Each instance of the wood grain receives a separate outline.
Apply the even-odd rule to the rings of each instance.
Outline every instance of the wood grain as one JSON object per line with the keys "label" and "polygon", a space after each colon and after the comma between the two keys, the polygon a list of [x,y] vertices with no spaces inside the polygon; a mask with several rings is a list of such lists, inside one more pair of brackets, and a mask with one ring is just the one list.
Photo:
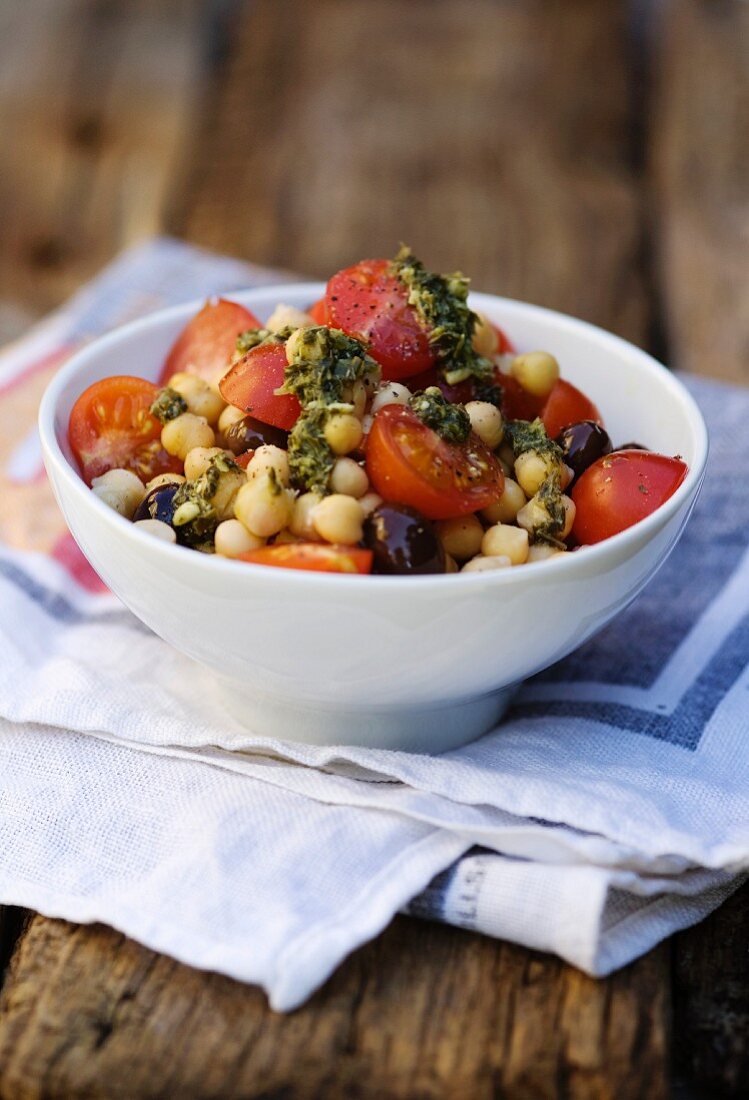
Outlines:
{"label": "wood grain", "polygon": [[164,205],[183,157],[204,71],[201,23],[205,8],[200,0],[133,0],[127,3],[104,0],[11,0],[0,7],[0,300],[9,330],[57,305],[122,248],[161,229]]}
{"label": "wood grain", "polygon": [[744,886],[705,923],[680,934],[674,941],[675,979],[673,988],[677,1063],[684,1076],[695,1081],[708,1095],[742,1097],[749,1095],[749,937],[749,886]]}
{"label": "wood grain", "polygon": [[351,1098],[557,1097],[634,1098],[665,1096],[664,950],[654,953],[606,983],[593,982],[551,958],[447,928],[400,918],[380,939],[356,953],[310,1003],[289,1017],[269,1013],[259,991],[216,975],[203,974],[156,955],[103,927],[86,928],[36,917],[24,937],[0,1003],[0,1099],[9,1100],[40,1096],[224,1098],[270,1097]]}
{"label": "wood grain", "polygon": [[656,188],[654,202],[661,292],[665,311],[664,324],[673,366],[746,384],[749,378],[749,5],[738,0],[670,0],[665,5],[653,66],[656,112],[651,141]]}
{"label": "wood grain", "polygon": [[445,271],[464,266],[478,288],[537,301],[596,321],[640,342],[648,328],[648,300],[638,264],[643,239],[640,200],[632,161],[626,4],[615,0],[525,0],[464,0],[460,3],[402,0],[258,0],[237,8],[225,71],[195,150],[192,184],[169,226],[204,245],[321,277],[366,255],[391,255],[405,238],[429,265]]}

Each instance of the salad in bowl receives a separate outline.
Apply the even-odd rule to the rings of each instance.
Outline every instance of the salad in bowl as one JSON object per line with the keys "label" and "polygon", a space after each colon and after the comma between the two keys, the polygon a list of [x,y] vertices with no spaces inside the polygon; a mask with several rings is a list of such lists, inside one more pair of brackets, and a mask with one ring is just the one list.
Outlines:
{"label": "salad in bowl", "polygon": [[93,493],[148,534],[200,552],[256,564],[311,571],[405,576],[492,571],[542,562],[611,537],[649,516],[674,494],[688,472],[682,457],[650,451],[643,443],[613,441],[606,429],[606,412],[564,376],[553,347],[517,349],[511,333],[468,305],[468,280],[459,274],[432,274],[405,246],[393,260],[364,260],[331,276],[323,295],[304,309],[280,301],[264,323],[241,303],[221,298],[208,301],[180,332],[161,365],[158,383],[129,374],[104,378],[85,389],[71,410],[68,438],[83,477]]}

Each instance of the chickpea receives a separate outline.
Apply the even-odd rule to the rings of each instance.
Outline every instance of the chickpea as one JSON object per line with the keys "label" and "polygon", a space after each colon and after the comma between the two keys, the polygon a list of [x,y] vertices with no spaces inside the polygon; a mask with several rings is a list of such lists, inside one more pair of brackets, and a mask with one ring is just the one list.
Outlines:
{"label": "chickpea", "polygon": [[555,357],[546,352],[536,351],[519,355],[514,358],[511,365],[511,373],[526,391],[540,398],[547,397],[553,388],[560,375],[559,364]]}
{"label": "chickpea", "polygon": [[146,493],[144,484],[136,474],[129,470],[117,468],[109,471],[99,477],[93,479],[91,487],[94,494],[111,508],[130,520]]}
{"label": "chickpea", "polygon": [[345,455],[358,448],[363,436],[362,422],[354,415],[346,413],[338,413],[331,416],[326,423],[324,431],[325,438],[332,451],[337,455]]}
{"label": "chickpea", "polygon": [[497,570],[506,568],[510,568],[512,564],[509,558],[505,556],[489,556],[478,555],[469,561],[462,567],[461,572],[484,572]]}
{"label": "chickpea", "polygon": [[518,484],[508,476],[505,480],[503,493],[499,499],[480,512],[483,518],[492,524],[514,522],[518,512],[526,503],[526,498],[525,494]]}
{"label": "chickpea", "polygon": [[280,486],[274,472],[270,470],[261,474],[254,480],[246,483],[239,489],[234,501],[234,516],[251,533],[262,538],[267,538],[277,533],[287,526],[291,520],[293,509],[293,497],[291,493]]}
{"label": "chickpea", "polygon": [[483,314],[478,314],[478,320],[474,329],[472,340],[473,349],[481,356],[491,358],[498,350],[498,340],[496,331],[493,326]]}
{"label": "chickpea", "polygon": [[499,446],[504,437],[504,424],[500,410],[490,403],[482,401],[472,401],[467,403],[465,407],[470,419],[472,429],[486,445],[492,450]]}
{"label": "chickpea", "polygon": [[249,480],[253,480],[268,470],[273,469],[280,484],[288,488],[290,476],[288,456],[286,451],[272,444],[263,444],[256,449],[247,467],[247,476]]}
{"label": "chickpea", "polygon": [[221,521],[232,517],[234,510],[234,503],[239,492],[247,483],[245,472],[240,469],[221,472],[216,489],[211,501],[212,506]]}
{"label": "chickpea", "polygon": [[208,383],[198,376],[185,373],[177,373],[170,380],[168,385],[183,397],[188,407],[187,411],[195,415],[204,417],[209,424],[215,425],[224,409],[226,403]]}
{"label": "chickpea", "polygon": [[209,426],[205,417],[186,412],[169,421],[163,426],[161,434],[161,443],[165,450],[170,454],[184,460],[189,452],[196,447],[213,447],[215,442],[215,435],[213,429]]}
{"label": "chickpea", "polygon": [[265,540],[251,533],[237,519],[227,519],[219,524],[215,532],[215,550],[217,554],[229,558],[236,558],[241,554],[260,548],[265,544]]}
{"label": "chickpea", "polygon": [[519,455],[515,461],[514,468],[516,480],[526,495],[531,498],[536,493],[552,471],[558,469],[558,464],[548,457],[532,449]]}
{"label": "chickpea", "polygon": [[457,562],[451,555],[446,553],[445,556],[445,567],[444,571],[446,574],[450,574],[459,572],[459,567]]}
{"label": "chickpea", "polygon": [[335,461],[330,479],[330,486],[334,493],[344,494],[359,499],[365,495],[369,487],[369,481],[365,470],[351,458],[341,457]]}
{"label": "chickpea", "polygon": [[497,524],[486,531],[482,538],[481,551],[485,557],[506,556],[510,561],[512,565],[524,564],[528,557],[529,547],[529,536],[527,531],[519,527],[505,524]]}
{"label": "chickpea", "polygon": [[341,494],[333,494],[326,497],[316,505],[311,514],[312,522],[318,534],[325,540],[331,543],[339,543],[350,545],[359,542],[362,537],[363,513],[360,505],[354,498]]}
{"label": "chickpea", "polygon": [[223,435],[232,425],[245,417],[246,413],[242,410],[231,405],[227,405],[222,412],[218,421],[218,430]]}
{"label": "chickpea", "polygon": [[153,518],[149,518],[135,522],[134,526],[146,533],[163,541],[170,543],[176,543],[176,534],[173,528],[169,524]]}
{"label": "chickpea", "polygon": [[278,304],[264,326],[272,332],[278,332],[285,328],[292,328],[297,329],[312,326],[314,322],[313,318],[307,313],[287,304]]}
{"label": "chickpea", "polygon": [[312,511],[320,502],[322,498],[319,494],[312,492],[306,492],[297,497],[294,503],[292,516],[289,526],[291,533],[295,536],[310,540],[316,541],[320,538],[312,522]]}
{"label": "chickpea", "polygon": [[371,412],[374,416],[380,409],[390,404],[407,405],[412,394],[408,387],[398,382],[385,382],[377,391],[372,402]]}
{"label": "chickpea", "polygon": [[184,460],[185,477],[189,480],[195,480],[203,474],[210,464],[213,457],[225,453],[220,447],[197,447],[189,451]]}
{"label": "chickpea", "polygon": [[376,493],[371,491],[359,498],[359,504],[365,518],[373,512],[383,503],[382,498]]}
{"label": "chickpea", "polygon": [[529,547],[528,563],[532,563],[547,560],[565,553],[566,552],[548,544],[539,542]]}
{"label": "chickpea", "polygon": [[476,555],[480,551],[484,532],[482,525],[474,514],[462,517],[435,522],[435,529],[447,554],[458,561],[464,561]]}
{"label": "chickpea", "polygon": [[146,485],[146,493],[155,488],[170,484],[182,484],[186,479],[183,475],[172,473],[165,473],[156,476],[148,481]]}

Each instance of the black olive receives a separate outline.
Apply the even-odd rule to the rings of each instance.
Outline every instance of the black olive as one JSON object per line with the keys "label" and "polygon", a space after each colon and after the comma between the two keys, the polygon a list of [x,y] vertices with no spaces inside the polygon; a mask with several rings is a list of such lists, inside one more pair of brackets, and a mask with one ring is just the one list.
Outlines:
{"label": "black olive", "polygon": [[556,438],[556,443],[563,449],[565,462],[573,471],[576,480],[597,459],[612,452],[612,444],[607,432],[598,424],[590,420],[585,420],[566,427]]}
{"label": "black olive", "polygon": [[149,519],[155,519],[171,525],[174,512],[173,498],[180,485],[174,483],[166,483],[153,488],[148,492],[135,511],[133,518],[134,522]]}
{"label": "black olive", "polygon": [[374,552],[373,574],[408,575],[443,573],[445,566],[445,556],[442,544],[430,522],[416,510],[404,505],[382,503],[364,522],[363,545]]}
{"label": "black olive", "polygon": [[617,451],[628,450],[634,450],[649,451],[649,448],[637,442],[628,442],[616,447]]}
{"label": "black olive", "polygon": [[254,450],[263,445],[274,445],[287,450],[288,442],[288,433],[279,428],[268,425],[248,415],[233,424],[223,432],[223,440],[227,448],[235,455],[240,455],[250,450]]}

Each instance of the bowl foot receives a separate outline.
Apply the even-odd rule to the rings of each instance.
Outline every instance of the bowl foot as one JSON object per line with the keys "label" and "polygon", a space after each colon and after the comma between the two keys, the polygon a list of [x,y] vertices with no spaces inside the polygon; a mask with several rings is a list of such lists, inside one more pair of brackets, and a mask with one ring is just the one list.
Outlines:
{"label": "bowl foot", "polygon": [[253,734],[289,741],[320,745],[353,746],[435,754],[447,751],[477,739],[496,725],[505,713],[518,686],[514,684],[487,695],[453,704],[408,708],[398,707],[362,708],[295,703],[248,692],[246,688],[239,692],[233,682],[224,696],[224,703],[235,717]]}

